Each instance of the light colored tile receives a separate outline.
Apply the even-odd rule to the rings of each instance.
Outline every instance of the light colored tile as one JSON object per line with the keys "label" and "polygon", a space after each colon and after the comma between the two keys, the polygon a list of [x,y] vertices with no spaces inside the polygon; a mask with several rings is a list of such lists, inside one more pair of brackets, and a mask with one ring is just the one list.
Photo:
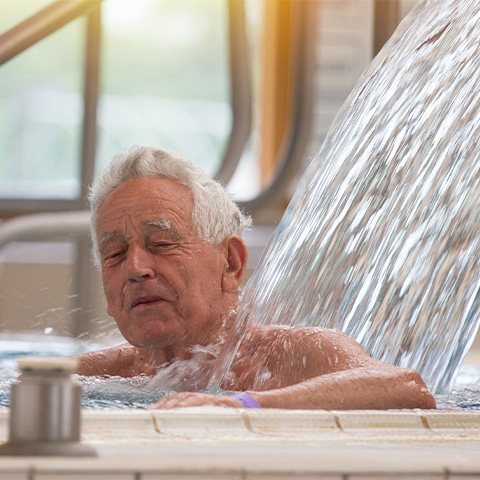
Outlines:
{"label": "light colored tile", "polygon": [[7,407],[0,407],[0,443],[5,443],[8,439],[8,431],[9,427],[8,426],[10,409]]}
{"label": "light colored tile", "polygon": [[448,480],[480,480],[480,468],[478,468],[477,473],[468,474],[449,474],[448,476]]}
{"label": "light colored tile", "polygon": [[246,411],[245,416],[247,425],[253,432],[273,435],[277,434],[288,435],[302,434],[307,435],[327,433],[331,433],[339,430],[336,424],[334,416],[330,412],[320,411],[296,410],[261,410],[254,409]]}
{"label": "light colored tile", "polygon": [[422,414],[430,428],[435,429],[455,429],[476,430],[480,431],[480,412],[471,412],[441,411],[435,412],[431,412]]}
{"label": "light colored tile", "polygon": [[290,472],[284,472],[286,473],[262,474],[261,473],[255,474],[247,474],[244,480],[288,480],[292,479],[305,480],[345,480],[344,476],[340,474],[336,475],[322,474],[323,473],[313,474],[305,474]]}
{"label": "light colored tile", "polygon": [[227,439],[236,436],[248,435],[250,433],[245,424],[240,410],[217,407],[197,407],[191,408],[164,410],[151,410],[150,412],[154,418],[157,430],[162,434],[170,436],[205,437],[223,438]]}
{"label": "light colored tile", "polygon": [[158,433],[155,428],[155,424],[151,415],[148,411],[142,410],[87,410],[82,411],[81,437],[83,442],[90,443],[106,443],[110,442],[117,443],[128,443],[132,441],[132,434],[138,442],[143,442],[158,437]]}
{"label": "light colored tile", "polygon": [[386,474],[369,473],[353,474],[349,475],[345,478],[348,480],[445,480],[445,476],[439,473],[438,475],[427,473],[420,472],[416,474],[417,473],[394,472]]}
{"label": "light colored tile", "polygon": [[27,472],[18,472],[6,470],[0,470],[0,480],[30,480]]}
{"label": "light colored tile", "polygon": [[141,475],[141,480],[244,480],[239,473],[221,473],[216,472],[196,473],[170,473],[161,472],[157,473],[147,473]]}
{"label": "light colored tile", "polygon": [[114,472],[102,472],[92,471],[88,472],[66,471],[58,471],[56,472],[46,472],[44,473],[40,472],[35,474],[32,479],[27,480],[102,480],[136,480],[133,472],[129,474]]}
{"label": "light colored tile", "polygon": [[422,422],[422,418],[414,412],[404,411],[350,411],[346,412],[335,412],[335,415],[341,428],[345,431],[356,429],[363,429],[376,430],[380,429],[384,430],[401,429],[413,429],[424,430],[425,428]]}

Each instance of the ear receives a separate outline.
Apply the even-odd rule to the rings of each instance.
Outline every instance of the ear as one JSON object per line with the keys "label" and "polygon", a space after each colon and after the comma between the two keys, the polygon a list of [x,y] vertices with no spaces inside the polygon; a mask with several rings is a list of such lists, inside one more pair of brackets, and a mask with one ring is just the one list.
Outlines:
{"label": "ear", "polygon": [[222,278],[222,288],[225,292],[230,293],[235,292],[239,287],[242,281],[247,263],[248,255],[246,246],[242,238],[238,236],[229,236],[224,241],[224,247],[226,250],[226,263]]}

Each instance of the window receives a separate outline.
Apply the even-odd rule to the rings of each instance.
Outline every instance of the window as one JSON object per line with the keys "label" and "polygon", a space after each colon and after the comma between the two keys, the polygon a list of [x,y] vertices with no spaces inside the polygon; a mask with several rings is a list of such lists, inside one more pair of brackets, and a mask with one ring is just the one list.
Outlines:
{"label": "window", "polygon": [[[0,198],[38,198],[71,199],[79,196],[79,151],[82,105],[82,70],[84,21],[81,17],[4,64],[0,70]],[[38,8],[39,2],[23,0],[20,7],[15,0],[6,0],[0,3],[1,28],[3,32],[24,19],[18,15],[18,10],[32,15]]]}
{"label": "window", "polygon": [[[223,0],[105,0],[102,5],[101,69],[96,165],[97,170],[117,153],[133,144],[148,144],[181,151],[212,175],[218,170],[231,128],[227,3]],[[85,17],[80,17],[0,67],[0,200],[53,199],[77,209],[81,190],[81,154],[83,99],[83,78],[85,39]],[[34,0],[3,0],[0,4],[0,31],[4,32],[51,2]],[[74,207],[66,201],[77,201]]]}
{"label": "window", "polygon": [[153,145],[183,152],[211,175],[218,169],[231,127],[229,76],[227,2],[223,0],[144,0],[133,2],[129,0],[105,0],[103,11],[104,36],[103,40],[102,89],[104,93],[101,98],[99,116],[100,134],[99,139],[98,166],[104,164],[115,154],[133,144]]}

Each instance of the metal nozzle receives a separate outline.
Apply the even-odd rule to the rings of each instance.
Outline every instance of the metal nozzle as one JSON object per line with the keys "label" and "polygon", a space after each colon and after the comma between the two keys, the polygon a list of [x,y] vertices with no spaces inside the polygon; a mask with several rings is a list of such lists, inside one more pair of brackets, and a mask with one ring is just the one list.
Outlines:
{"label": "metal nozzle", "polygon": [[93,449],[80,443],[81,386],[71,379],[71,375],[76,371],[77,363],[75,359],[54,357],[26,357],[17,360],[21,374],[20,381],[11,387],[10,407],[9,441],[0,447],[0,455],[35,455],[92,456],[96,454]]}

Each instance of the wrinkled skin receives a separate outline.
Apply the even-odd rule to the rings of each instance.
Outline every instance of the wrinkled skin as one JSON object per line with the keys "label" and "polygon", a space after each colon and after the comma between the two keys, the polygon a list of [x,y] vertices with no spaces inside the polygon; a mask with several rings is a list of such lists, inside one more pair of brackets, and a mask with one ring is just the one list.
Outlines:
{"label": "wrinkled skin", "polygon": [[247,256],[239,237],[230,237],[217,247],[201,241],[191,222],[193,203],[189,189],[172,179],[133,179],[121,185],[108,197],[100,213],[97,227],[102,268],[102,277],[107,303],[107,313],[114,317],[121,332],[128,342],[139,347],[148,348],[160,364],[173,358],[182,359],[187,356],[186,351],[193,344],[205,345],[216,339],[228,314],[236,304],[238,283],[235,276],[243,273],[242,265]]}
{"label": "wrinkled skin", "polygon": [[[178,390],[191,390],[163,398],[151,408],[189,407],[208,404],[229,407],[242,407],[241,403],[233,397],[204,394],[196,391],[207,386],[211,372],[235,318],[235,310],[238,306],[238,289],[242,280],[247,260],[247,249],[239,236],[229,236],[217,247],[202,241],[192,223],[193,200],[188,188],[174,180],[165,178],[131,180],[121,185],[110,194],[102,208],[97,225],[102,267],[102,276],[107,303],[107,312],[114,317],[128,343],[108,350],[79,355],[79,374],[132,376],[142,374],[152,375],[176,365],[179,360],[197,367],[183,370]],[[260,326],[252,324],[248,328],[230,369],[223,379],[221,387],[227,390],[247,391],[265,408],[330,409],[435,408],[435,400],[416,371],[398,368],[371,358],[359,344],[340,332],[310,327]]]}

